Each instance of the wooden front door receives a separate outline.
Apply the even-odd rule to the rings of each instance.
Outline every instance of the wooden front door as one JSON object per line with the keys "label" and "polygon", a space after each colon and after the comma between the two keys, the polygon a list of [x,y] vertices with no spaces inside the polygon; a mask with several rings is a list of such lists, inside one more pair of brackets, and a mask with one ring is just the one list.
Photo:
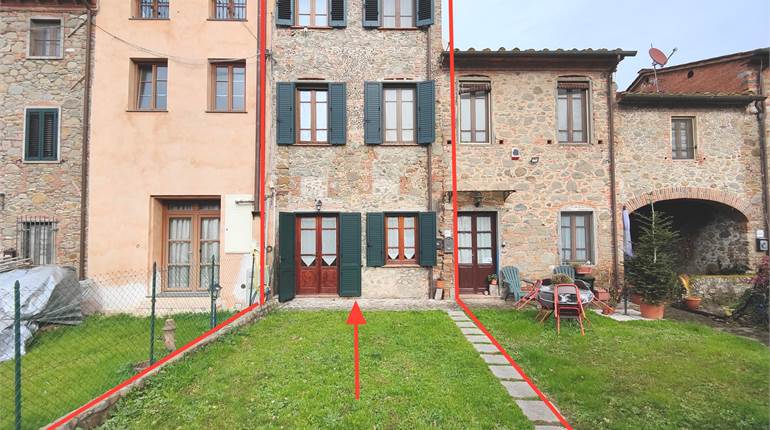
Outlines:
{"label": "wooden front door", "polygon": [[458,220],[458,256],[460,284],[460,293],[465,294],[476,294],[481,293],[488,287],[487,276],[496,272],[497,247],[496,242],[496,218],[494,213],[472,212],[459,213]]}
{"label": "wooden front door", "polygon": [[339,259],[338,242],[338,217],[326,215],[296,216],[296,245],[295,258],[297,290],[298,295],[338,294]]}

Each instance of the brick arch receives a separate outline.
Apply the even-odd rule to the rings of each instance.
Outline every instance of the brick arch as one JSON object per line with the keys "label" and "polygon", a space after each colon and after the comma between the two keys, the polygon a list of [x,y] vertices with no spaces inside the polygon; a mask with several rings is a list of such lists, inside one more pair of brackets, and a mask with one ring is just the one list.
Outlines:
{"label": "brick arch", "polygon": [[666,188],[635,196],[627,201],[624,206],[629,212],[633,212],[642,207],[649,205],[651,201],[654,202],[679,199],[687,199],[711,201],[721,203],[737,210],[748,220],[758,216],[756,208],[750,203],[749,199],[716,189],[712,189],[692,187],[675,187],[671,188]]}

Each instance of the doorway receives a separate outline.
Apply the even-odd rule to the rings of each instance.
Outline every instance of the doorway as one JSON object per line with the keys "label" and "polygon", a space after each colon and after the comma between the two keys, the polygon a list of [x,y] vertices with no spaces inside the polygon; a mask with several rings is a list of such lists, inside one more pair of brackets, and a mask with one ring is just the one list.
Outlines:
{"label": "doorway", "polygon": [[496,214],[488,212],[461,212],[458,217],[458,248],[459,284],[460,294],[480,294],[487,290],[487,276],[497,272],[497,249]]}
{"label": "doorway", "polygon": [[297,286],[297,295],[338,295],[339,268],[339,239],[338,217],[333,215],[304,215],[296,217],[296,248],[295,259]]}

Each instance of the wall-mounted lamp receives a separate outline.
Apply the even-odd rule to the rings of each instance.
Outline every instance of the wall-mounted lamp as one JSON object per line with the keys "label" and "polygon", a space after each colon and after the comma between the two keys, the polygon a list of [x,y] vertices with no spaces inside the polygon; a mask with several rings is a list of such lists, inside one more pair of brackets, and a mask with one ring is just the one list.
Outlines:
{"label": "wall-mounted lamp", "polygon": [[474,192],[472,198],[473,196],[473,199],[475,207],[479,207],[481,205],[482,199],[482,193],[480,192]]}
{"label": "wall-mounted lamp", "polygon": [[315,208],[317,212],[320,212],[322,207],[322,201],[319,199],[318,199],[315,204]]}
{"label": "wall-mounted lamp", "polygon": [[531,157],[529,163],[530,161],[530,164],[534,165],[539,163],[539,157]]}

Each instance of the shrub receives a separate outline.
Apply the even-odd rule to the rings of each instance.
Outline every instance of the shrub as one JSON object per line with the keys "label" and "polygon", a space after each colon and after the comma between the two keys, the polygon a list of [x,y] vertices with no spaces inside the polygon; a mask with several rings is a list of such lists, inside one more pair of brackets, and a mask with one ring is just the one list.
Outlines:
{"label": "shrub", "polygon": [[573,284],[574,280],[568,275],[564,274],[554,274],[551,279],[552,285],[567,284]]}
{"label": "shrub", "polygon": [[640,234],[634,245],[634,257],[628,257],[624,263],[626,281],[632,285],[635,292],[642,296],[645,303],[656,305],[676,299],[681,290],[678,283],[675,269],[677,261],[677,252],[676,247],[679,240],[679,233],[673,228],[673,219],[663,213],[654,211],[654,206],[651,215],[647,216],[638,214],[640,225]]}
{"label": "shrub", "polygon": [[753,280],[752,288],[748,289],[742,296],[736,311],[733,314],[733,318],[737,318],[746,317],[753,322],[760,325],[767,326],[770,321],[770,309],[768,309],[768,299],[770,299],[770,260],[766,255],[757,268],[756,275]]}

